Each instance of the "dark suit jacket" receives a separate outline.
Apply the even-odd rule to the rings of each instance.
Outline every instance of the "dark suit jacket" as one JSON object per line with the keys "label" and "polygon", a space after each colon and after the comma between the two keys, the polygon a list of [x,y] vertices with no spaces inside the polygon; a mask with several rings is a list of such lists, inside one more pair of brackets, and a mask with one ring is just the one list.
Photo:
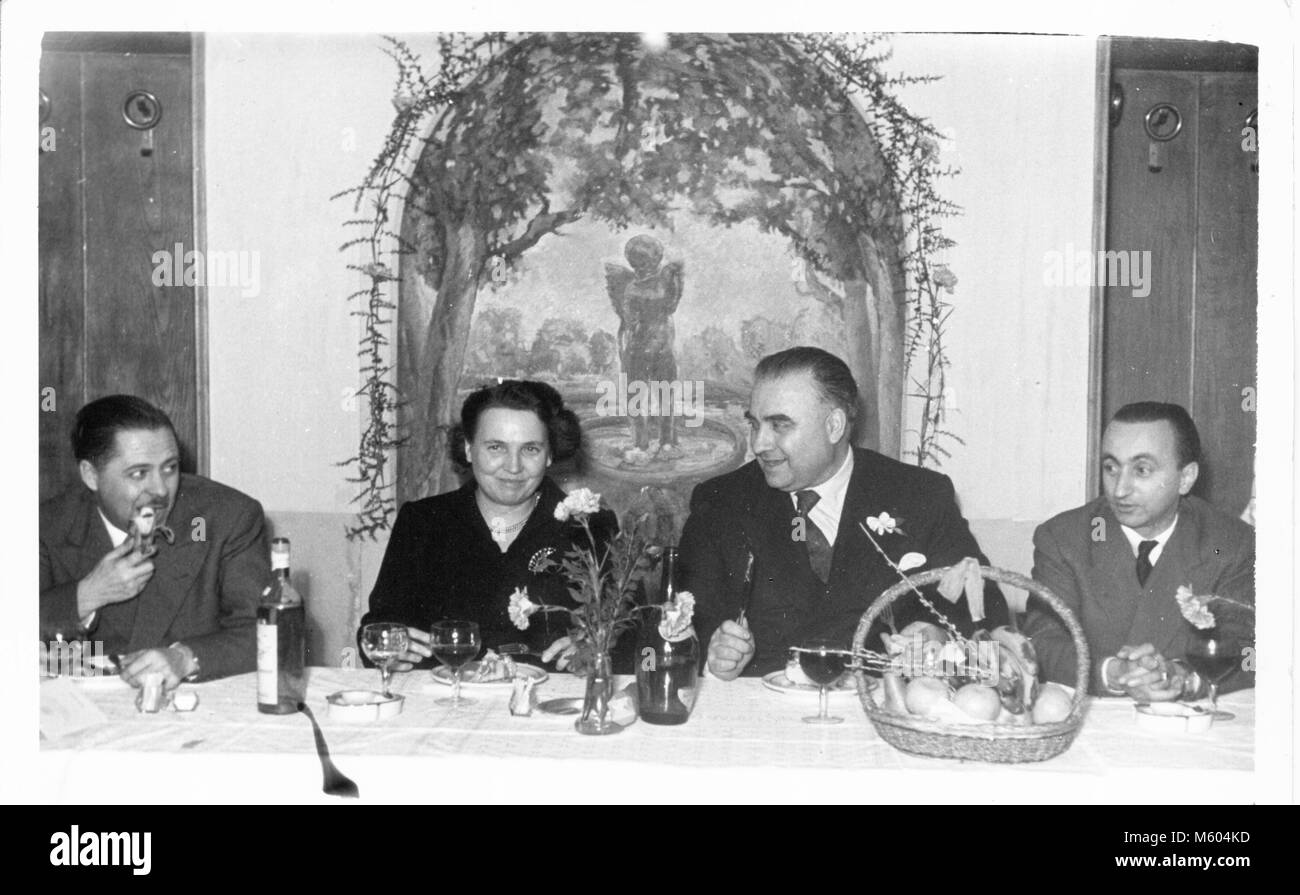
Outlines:
{"label": "dark suit jacket", "polygon": [[[1174,593],[1180,585],[1189,585],[1196,595],[1215,594],[1254,604],[1254,529],[1214,508],[1197,496],[1182,499],[1175,530],[1159,556],[1144,588],[1137,583],[1135,554],[1103,497],[1040,524],[1035,532],[1033,578],[1044,584],[1073,610],[1083,629],[1092,659],[1090,690],[1100,693],[1100,665],[1122,646],[1152,643],[1161,654],[1171,659],[1183,657],[1194,628],[1182,618]],[[1075,685],[1075,644],[1054,612],[1037,598],[1031,598],[1025,631],[1032,638],[1046,679]],[[1253,639],[1254,615],[1218,605],[1211,607],[1220,623],[1249,641]],[[1223,690],[1253,686],[1253,673],[1238,672],[1224,680]]]}
{"label": "dark suit jacket", "polygon": [[[928,569],[949,565],[969,555],[987,563],[958,508],[950,479],[938,473],[896,461],[872,451],[854,448],[854,466],[845,499],[828,582],[824,586],[811,569],[806,544],[792,539],[792,521],[796,515],[790,495],[768,486],[756,461],[699,485],[692,494],[691,513],[683,529],[680,550],[682,588],[695,594],[697,630],[704,646],[723,620],[736,617],[741,605],[747,548],[756,555],[754,592],[747,618],[756,640],[756,654],[743,673],[758,676],[785,666],[789,648],[805,638],[824,636],[839,638],[847,649],[863,613],[880,594],[900,580],[857,526],[867,518],[888,511],[903,532],[875,537],[895,563],[907,552],[924,553]],[[906,595],[893,604],[898,629],[915,620],[936,620],[914,595]],[[936,594],[931,601],[966,635],[974,630],[964,596],[954,605]],[[1007,623],[1007,606],[998,588],[990,582],[985,591],[986,628]],[[869,632],[866,647],[879,651],[881,624]]]}
{"label": "dark suit jacket", "polygon": [[[528,571],[529,560],[539,549],[554,548],[553,558],[560,561],[575,541],[585,546],[585,534],[577,524],[555,520],[554,509],[566,494],[548,478],[543,480],[537,507],[504,555],[494,541],[474,498],[478,485],[472,480],[454,491],[404,504],[398,513],[362,626],[372,622],[393,622],[428,630],[433,622],[446,619],[463,619],[479,623],[485,648],[494,648],[504,643],[525,642],[539,653],[568,631],[571,623],[566,613],[539,613],[532,616],[528,630],[518,630],[508,616],[509,595],[517,588],[526,587],[533,602],[576,607],[561,575],[554,571],[539,575]],[[606,509],[592,518],[592,528],[600,544],[618,529],[614,514]],[[438,660],[429,657],[418,668],[437,668]],[[623,637],[630,645],[635,638]]]}
{"label": "dark suit jacket", "polygon": [[165,647],[180,640],[190,647],[199,661],[201,680],[253,671],[256,666],[256,611],[261,593],[270,580],[269,552],[261,504],[240,492],[200,476],[183,474],[168,524],[176,534],[174,545],[159,538],[153,576],[140,594],[131,600],[102,607],[89,631],[82,631],[76,605],[76,586],[113,547],[91,491],[79,487],[42,504],[40,512],[40,640],[101,640],[106,654]]}

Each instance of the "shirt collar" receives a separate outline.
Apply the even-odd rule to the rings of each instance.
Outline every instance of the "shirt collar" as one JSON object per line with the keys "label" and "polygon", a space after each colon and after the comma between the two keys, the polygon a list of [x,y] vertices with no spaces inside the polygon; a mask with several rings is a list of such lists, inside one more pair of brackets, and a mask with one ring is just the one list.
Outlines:
{"label": "shirt collar", "polygon": [[1153,549],[1153,553],[1157,554],[1162,551],[1165,544],[1169,541],[1175,529],[1178,519],[1177,515],[1168,527],[1159,534],[1151,538],[1145,538],[1135,530],[1122,524],[1121,529],[1129,543],[1135,556],[1139,553],[1139,546],[1143,541],[1152,540],[1157,541],[1157,546]]}
{"label": "shirt collar", "polygon": [[[851,447],[845,459],[837,471],[823,483],[805,490],[811,490],[819,495],[819,505],[828,510],[832,507],[839,508],[843,505],[854,466],[854,453]],[[790,496],[797,508],[797,497],[793,491]]]}
{"label": "shirt collar", "polygon": [[100,508],[96,507],[110,538],[113,547],[117,548],[128,539],[128,533],[115,526],[107,517]]}

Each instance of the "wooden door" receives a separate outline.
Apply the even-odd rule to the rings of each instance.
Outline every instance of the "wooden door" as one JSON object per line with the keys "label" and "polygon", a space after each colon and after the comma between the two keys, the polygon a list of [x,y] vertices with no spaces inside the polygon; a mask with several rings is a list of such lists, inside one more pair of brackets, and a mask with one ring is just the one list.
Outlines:
{"label": "wooden door", "polygon": [[[40,308],[39,367],[43,398],[52,393],[40,416],[40,492],[43,500],[76,481],[69,436],[76,410],[88,401],[113,393],[133,393],[155,404],[170,414],[181,442],[184,469],[195,471],[199,424],[196,285],[154,274],[161,261],[184,271],[184,252],[195,249],[192,67],[188,35],[113,35],[55,35],[47,36],[41,66],[41,88],[48,98],[47,126],[54,128],[53,151],[43,151],[40,159],[39,214]],[[124,110],[128,97],[139,90],[153,95],[161,112],[156,125],[143,131],[129,125]],[[182,247],[180,266],[169,262],[178,245]],[[147,101],[131,115],[140,124]]]}
{"label": "wooden door", "polygon": [[[1102,421],[1125,403],[1141,400],[1171,401],[1185,405],[1198,425],[1203,447],[1202,475],[1195,492],[1236,516],[1245,506],[1251,494],[1255,435],[1258,194],[1257,155],[1242,133],[1257,104],[1257,75],[1240,64],[1240,52],[1230,57],[1232,71],[1116,67],[1111,78],[1124,102],[1119,119],[1110,129],[1107,194],[1106,251],[1126,254],[1129,263],[1149,261],[1146,285],[1122,281],[1123,265],[1114,261],[1116,277],[1101,263],[1094,270],[1107,274],[1103,296]],[[1149,112],[1157,137],[1172,133],[1175,113],[1182,124],[1171,140],[1153,140],[1146,127]]]}

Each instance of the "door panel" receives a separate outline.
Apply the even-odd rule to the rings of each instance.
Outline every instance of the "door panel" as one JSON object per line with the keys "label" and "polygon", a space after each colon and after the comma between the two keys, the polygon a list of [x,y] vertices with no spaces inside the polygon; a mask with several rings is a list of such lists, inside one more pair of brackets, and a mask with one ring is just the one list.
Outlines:
{"label": "door panel", "polygon": [[[184,469],[193,472],[197,430],[196,295],[183,279],[170,286],[153,284],[156,251],[194,250],[192,62],[188,55],[94,49],[94,35],[63,35],[57,51],[46,49],[41,58],[41,86],[51,100],[50,126],[56,127],[56,150],[41,154],[39,196],[39,371],[41,388],[55,388],[55,411],[40,413],[40,495],[44,500],[77,481],[69,437],[76,411],[86,402],[111,393],[134,393],[169,413],[181,442]],[[133,90],[147,90],[160,100],[163,114],[152,132],[152,153],[142,154],[146,135],[125,122],[122,105]]]}
{"label": "door panel", "polygon": [[[85,397],[83,211],[82,206],[80,57],[76,54],[46,53],[41,61],[41,87],[50,99],[50,113],[43,126],[53,128],[54,150],[42,152],[39,159],[39,311],[38,370],[43,399],[39,420],[39,473],[41,498],[52,496],[76,480],[69,439],[73,418]],[[52,388],[53,407],[43,400]]]}
{"label": "door panel", "polygon": [[[1257,154],[1243,151],[1241,132],[1248,114],[1256,107],[1257,79],[1252,73],[1115,69],[1113,77],[1125,96],[1121,120],[1110,132],[1106,247],[1112,251],[1151,251],[1150,296],[1138,298],[1129,283],[1104,288],[1102,403],[1103,420],[1125,403],[1142,400],[1172,401],[1186,406],[1198,425],[1203,445],[1202,475],[1195,492],[1236,516],[1249,500],[1253,475],[1255,424],[1251,388],[1255,387],[1258,211]],[[1159,102],[1176,106],[1184,124],[1175,138],[1160,144],[1160,171],[1149,170],[1150,143],[1143,117]]]}
{"label": "door panel", "polygon": [[1257,153],[1242,150],[1242,132],[1247,117],[1257,106],[1257,84],[1255,76],[1239,74],[1214,74],[1201,76],[1199,152],[1203,174],[1198,180],[1196,295],[1193,395],[1191,412],[1198,422],[1208,465],[1207,493],[1226,509],[1239,513],[1251,494],[1256,424],[1253,396],[1243,391],[1256,388],[1258,193]]}

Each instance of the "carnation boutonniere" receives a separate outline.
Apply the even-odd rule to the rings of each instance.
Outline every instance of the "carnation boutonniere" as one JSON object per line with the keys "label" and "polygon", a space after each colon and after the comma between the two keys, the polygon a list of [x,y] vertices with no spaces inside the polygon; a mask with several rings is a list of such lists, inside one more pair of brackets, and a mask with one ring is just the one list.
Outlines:
{"label": "carnation boutonniere", "polygon": [[877,516],[868,516],[865,521],[868,528],[880,537],[886,534],[896,534],[906,536],[906,532],[899,526],[902,520],[894,518],[887,512],[882,512]]}
{"label": "carnation boutonniere", "polygon": [[1195,595],[1190,585],[1183,585],[1176,588],[1175,597],[1184,618],[1199,630],[1205,630],[1216,626],[1217,620],[1209,608],[1212,603],[1221,602],[1254,612],[1254,606],[1230,598],[1213,595]]}

